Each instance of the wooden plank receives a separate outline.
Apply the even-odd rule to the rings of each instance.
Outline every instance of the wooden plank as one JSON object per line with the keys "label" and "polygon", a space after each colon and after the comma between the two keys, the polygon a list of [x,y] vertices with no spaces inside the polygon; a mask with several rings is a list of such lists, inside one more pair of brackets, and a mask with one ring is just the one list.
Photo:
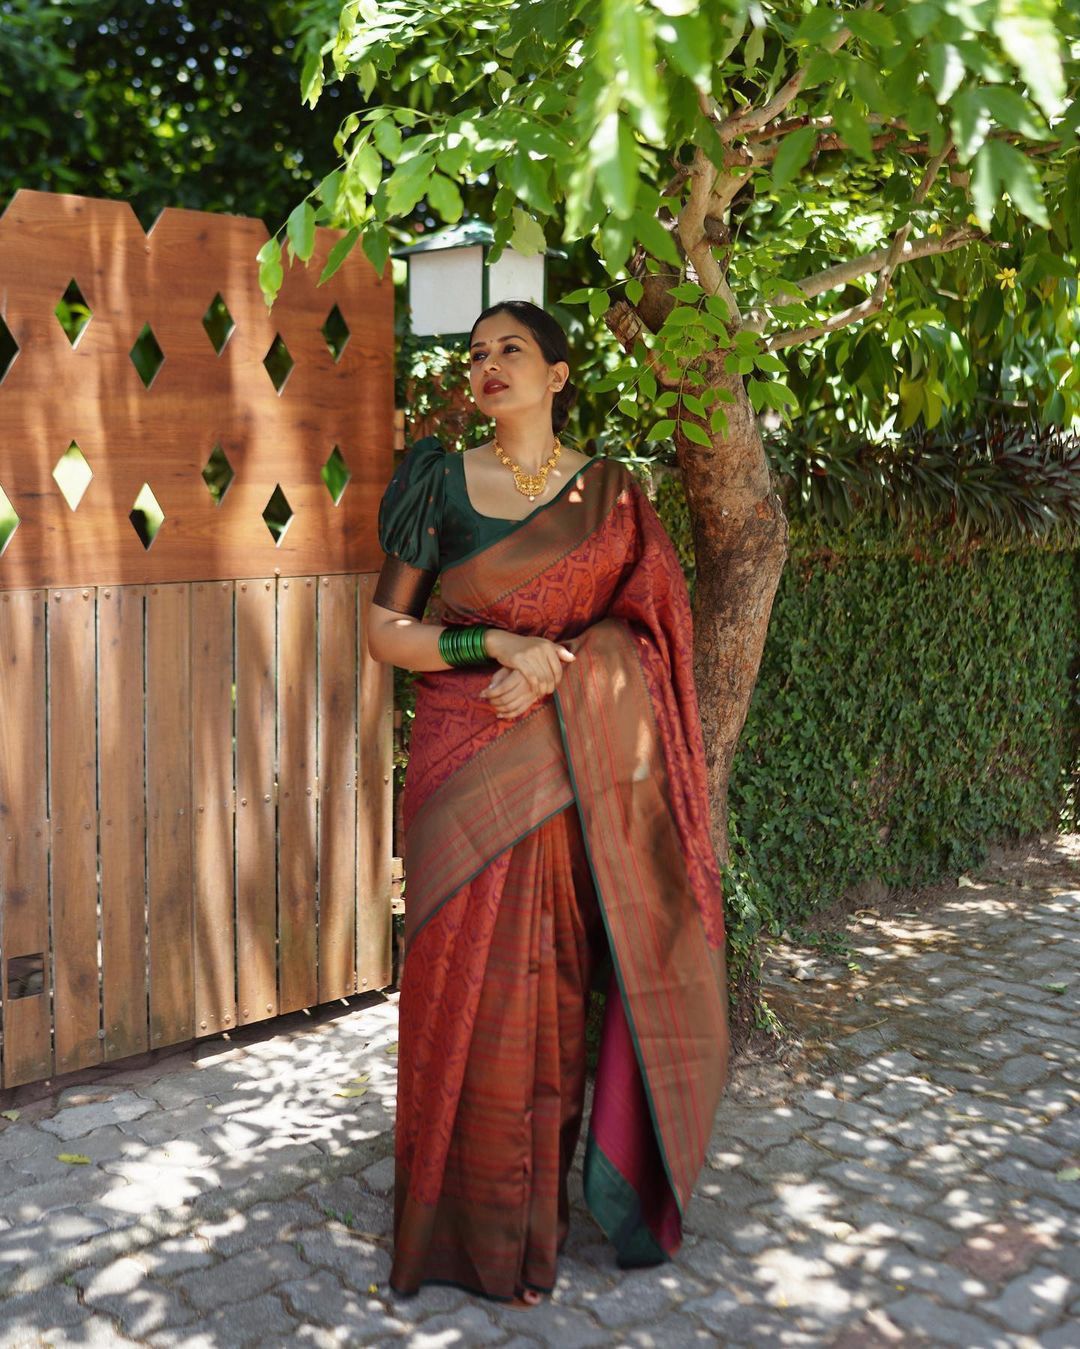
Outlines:
{"label": "wooden plank", "polygon": [[197,1037],[236,1027],[236,1000],[233,825],[234,819],[233,704],[233,583],[219,582],[194,585],[192,599],[192,705],[193,819],[195,1027]]}
{"label": "wooden plank", "polygon": [[[49,1077],[52,1073],[51,1016],[51,953],[49,948],[47,796],[46,791],[46,715],[45,594],[39,590],[0,595],[0,779],[0,932],[4,941],[0,956],[0,997],[3,1019],[3,1087],[8,1088]],[[40,955],[44,961],[40,990],[20,997],[27,984],[17,989],[8,981],[15,960]]]}
{"label": "wooden plank", "polygon": [[98,957],[96,650],[96,592],[88,588],[50,592],[48,599],[48,654],[50,798],[52,831],[51,878],[54,982],[54,1025],[55,1071],[64,1073],[95,1064],[103,1058]]}
{"label": "wooden plank", "polygon": [[357,950],[358,989],[362,990],[384,988],[391,980],[391,917],[390,904],[392,824],[392,666],[372,659],[367,648],[367,617],[378,577],[369,574],[358,577],[359,629],[358,690],[359,720],[359,764]]}
{"label": "wooden plank", "polygon": [[104,1044],[106,1061],[146,1051],[149,1047],[146,962],[146,844],[144,732],[144,591],[142,587],[104,587],[98,597],[101,885]]}
{"label": "wooden plank", "polygon": [[190,816],[191,778],[190,586],[150,586],[146,606],[146,663],[148,920],[150,956],[150,1024],[152,1049],[194,1037],[192,829]]}
{"label": "wooden plank", "polygon": [[278,753],[279,979],[281,1013],[314,1005],[318,999],[316,877],[316,667],[315,584],[311,578],[291,578],[278,581],[278,701],[279,749]]}
{"label": "wooden plank", "polygon": [[274,581],[265,579],[236,585],[236,843],[238,1022],[243,1025],[275,1015],[278,1007],[276,945],[277,918],[275,808],[273,803],[276,738],[275,709],[275,606]]}
{"label": "wooden plank", "polygon": [[318,738],[319,770],[319,1001],[347,996],[356,990],[357,677],[357,593],[355,577],[322,577],[319,587],[318,639],[319,659]]}

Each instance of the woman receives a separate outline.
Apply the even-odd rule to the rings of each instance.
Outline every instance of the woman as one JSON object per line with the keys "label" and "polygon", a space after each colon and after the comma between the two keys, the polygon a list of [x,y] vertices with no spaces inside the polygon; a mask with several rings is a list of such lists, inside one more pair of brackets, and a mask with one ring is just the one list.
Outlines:
{"label": "woman", "polygon": [[[568,1225],[567,1178],[583,1112],[586,1008],[593,978],[606,980],[607,998],[584,1166],[585,1198],[624,1267],[658,1263],[679,1248],[682,1216],[702,1161],[727,1069],[728,1031],[722,888],[711,842],[702,735],[691,669],[691,622],[686,585],[672,545],[645,494],[624,466],[562,447],[557,438],[574,399],[565,334],[549,314],[525,301],[507,301],[482,312],[470,335],[471,388],[478,408],[496,424],[494,441],[451,455],[433,437],[414,443],[385,492],[378,521],[385,562],[371,609],[369,647],[374,658],[421,672],[403,802],[407,888],[406,953],[401,983],[393,1289],[407,1295],[428,1281],[453,1283],[489,1297],[534,1303],[551,1288]],[[422,621],[437,576],[441,592],[439,621]]]}

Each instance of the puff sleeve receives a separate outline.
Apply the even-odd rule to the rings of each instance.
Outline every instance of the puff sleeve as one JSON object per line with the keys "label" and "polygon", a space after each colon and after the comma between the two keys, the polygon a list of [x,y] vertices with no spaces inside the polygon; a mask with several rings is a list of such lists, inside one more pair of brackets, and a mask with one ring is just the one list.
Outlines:
{"label": "puff sleeve", "polygon": [[440,569],[440,536],[446,481],[446,450],[435,437],[426,437],[413,444],[395,471],[385,491],[379,508],[378,529],[380,545],[387,556],[372,601],[385,608],[420,619]]}

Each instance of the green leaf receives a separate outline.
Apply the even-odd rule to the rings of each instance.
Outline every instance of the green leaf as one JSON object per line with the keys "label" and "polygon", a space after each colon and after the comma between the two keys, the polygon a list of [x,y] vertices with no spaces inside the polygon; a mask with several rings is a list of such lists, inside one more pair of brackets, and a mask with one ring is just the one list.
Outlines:
{"label": "green leaf", "polygon": [[592,288],[586,287],[576,289],[561,298],[560,303],[567,304],[576,304],[585,303],[589,301],[594,293]]}
{"label": "green leaf", "polygon": [[1000,187],[1004,187],[1017,210],[1044,229],[1050,226],[1043,198],[1041,185],[1036,167],[1027,157],[1005,140],[988,140],[975,157],[971,181],[971,190],[975,214],[983,228],[989,228],[997,201]]}
{"label": "green leaf", "polygon": [[633,223],[635,234],[647,251],[656,259],[669,262],[678,267],[682,265],[682,258],[671,236],[654,214],[644,211],[639,211],[634,214]]}
{"label": "green leaf", "polygon": [[319,279],[320,286],[328,281],[338,270],[354,246],[359,236],[359,229],[355,227],[350,230],[332,246],[327,260]]}
{"label": "green leaf", "polygon": [[984,143],[992,125],[992,119],[983,99],[983,89],[964,91],[953,100],[951,125],[959,159],[963,162],[968,162]]}
{"label": "green leaf", "polygon": [[931,43],[927,55],[927,71],[938,104],[943,105],[949,101],[962,83],[966,73],[964,62],[958,49],[950,43]]}
{"label": "green leaf", "polygon": [[384,274],[389,257],[391,240],[387,230],[382,225],[369,225],[364,233],[362,245],[364,252],[381,278]]}
{"label": "green leaf", "polygon": [[427,200],[432,207],[442,218],[448,224],[456,223],[463,215],[464,205],[458,186],[443,174],[435,173],[430,180],[427,191]]}
{"label": "green leaf", "polygon": [[1057,7],[1054,0],[999,0],[993,26],[1005,52],[1021,72],[1033,98],[1047,116],[1054,117],[1062,111],[1065,101],[1065,79],[1062,66],[1062,44],[1059,38]]}
{"label": "green leaf", "polygon": [[626,282],[625,292],[627,300],[634,305],[638,304],[643,297],[644,289],[642,282],[636,278],[631,278]]}
{"label": "green leaf", "polygon": [[611,110],[601,121],[590,142],[589,148],[598,181],[605,201],[614,212],[623,219],[629,218],[633,211],[638,185],[637,147],[632,129],[616,110]]}
{"label": "green leaf", "polygon": [[433,167],[432,157],[427,154],[419,154],[397,166],[386,184],[388,214],[406,217],[425,195],[428,179]]}
{"label": "green leaf", "polygon": [[680,420],[680,430],[685,439],[702,446],[707,447],[711,446],[712,442],[705,430],[692,421]]}
{"label": "green leaf", "polygon": [[607,292],[601,289],[595,289],[590,292],[589,305],[590,315],[595,320],[602,318],[609,306],[609,301]]}
{"label": "green leaf", "polygon": [[374,195],[382,181],[383,171],[382,157],[377,149],[369,142],[364,142],[350,155],[349,167],[369,195]]}
{"label": "green leaf", "polygon": [[647,439],[651,441],[660,441],[669,439],[673,435],[675,428],[675,421],[670,419],[661,419],[654,424],[647,434]]}
{"label": "green leaf", "polygon": [[315,232],[315,212],[309,201],[305,200],[295,207],[288,217],[287,232],[290,250],[293,256],[306,263],[310,258],[314,248]]}
{"label": "green leaf", "polygon": [[302,102],[307,104],[311,108],[315,107],[322,91],[324,82],[323,67],[323,57],[321,52],[316,51],[308,54],[302,70],[301,81]]}
{"label": "green leaf", "polygon": [[785,135],[772,167],[772,180],[774,189],[781,189],[790,183],[807,163],[817,140],[817,130],[811,127],[804,127]]}
{"label": "green leaf", "polygon": [[1059,1170],[1056,1174],[1057,1181],[1067,1182],[1080,1180],[1080,1167],[1076,1166],[1072,1166]]}
{"label": "green leaf", "polygon": [[89,1165],[91,1160],[90,1157],[83,1154],[75,1154],[63,1153],[57,1155],[57,1160],[66,1164],[77,1165]]}
{"label": "green leaf", "polygon": [[271,308],[280,290],[283,279],[280,244],[276,238],[271,238],[262,247],[256,256],[259,263],[259,283],[267,308]]}
{"label": "green leaf", "polygon": [[515,207],[512,214],[514,223],[509,245],[518,252],[526,256],[531,256],[546,251],[546,240],[543,229],[537,221],[525,211]]}
{"label": "green leaf", "polygon": [[336,1097],[348,1098],[350,1099],[365,1096],[368,1090],[367,1086],[359,1086],[357,1087],[346,1087],[334,1093]]}
{"label": "green leaf", "polygon": [[20,1116],[20,1111],[13,1109],[0,1111],[0,1117],[8,1120],[14,1122],[18,1120]]}

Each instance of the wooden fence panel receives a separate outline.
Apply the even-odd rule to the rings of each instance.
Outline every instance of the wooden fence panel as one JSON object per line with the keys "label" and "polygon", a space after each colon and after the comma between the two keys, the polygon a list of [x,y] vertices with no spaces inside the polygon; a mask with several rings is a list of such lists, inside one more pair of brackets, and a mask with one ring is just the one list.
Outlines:
{"label": "wooden fence panel", "polygon": [[141,712],[144,705],[144,591],[142,587],[105,587],[98,592],[99,743],[103,1026],[105,1057],[108,1061],[146,1051],[150,1047],[147,1017],[145,847],[146,843],[144,730]]}
{"label": "wooden fence panel", "polygon": [[358,695],[359,716],[358,833],[357,971],[360,990],[384,987],[391,979],[391,956],[390,869],[392,838],[392,785],[391,776],[393,720],[392,696],[393,676],[391,665],[373,661],[367,650],[367,620],[377,577],[363,575],[358,582],[359,618]]}
{"label": "wooden fence panel", "polygon": [[357,884],[356,852],[357,812],[357,584],[353,577],[323,577],[319,589],[319,771],[319,1001],[342,997],[356,991],[356,906]]}
{"label": "wooden fence panel", "polygon": [[149,586],[146,599],[146,739],[148,908],[150,991],[149,1017],[151,1048],[191,1038],[194,1033],[193,913],[192,909],[191,776],[190,586],[184,585]]}
{"label": "wooden fence panel", "polygon": [[276,758],[276,614],[274,582],[266,579],[239,583],[236,592],[236,775],[237,959],[239,1024],[246,1024],[276,1014],[278,1005],[276,958],[277,901],[274,791]]}
{"label": "wooden fence panel", "polygon": [[228,1030],[236,1026],[234,835],[233,675],[234,663],[233,583],[219,582],[194,585],[192,599],[192,716],[195,996],[195,1025],[198,1036]]}
{"label": "wooden fence panel", "polygon": [[49,943],[48,880],[48,831],[46,781],[46,621],[44,592],[34,591],[0,596],[0,782],[0,884],[3,888],[4,902],[0,964],[0,994],[3,1004],[3,1086],[12,1087],[52,1075],[51,955]]}
{"label": "wooden fence panel", "polygon": [[[338,232],[319,230],[311,268],[291,267],[272,313],[261,300],[252,259],[267,235],[262,222],[167,209],[147,234],[125,203],[22,191],[0,215],[0,318],[16,349],[0,375],[0,484],[13,509],[0,520],[0,1086],[6,1088],[253,1022],[301,1006],[389,983],[391,669],[369,661],[361,627],[381,561],[375,520],[393,454],[393,285],[357,249],[325,287],[317,279]],[[90,317],[78,333],[64,330],[61,300],[73,280]],[[286,349],[286,366],[272,379],[270,351]],[[348,481],[326,472],[341,457]],[[135,509],[146,487],[157,504]],[[145,341],[154,360],[137,365]],[[81,482],[68,472],[81,455]]]}
{"label": "wooden fence panel", "polygon": [[316,588],[311,578],[280,580],[278,591],[279,633],[278,696],[279,751],[278,759],[279,955],[279,1010],[284,1013],[315,1004],[318,997],[317,943],[316,744]]}
{"label": "wooden fence panel", "polygon": [[54,1027],[55,1071],[62,1073],[90,1066],[102,1059],[98,958],[96,651],[95,592],[88,589],[50,592],[48,605],[49,643],[48,649],[50,800],[53,845],[51,875],[54,978]]}

